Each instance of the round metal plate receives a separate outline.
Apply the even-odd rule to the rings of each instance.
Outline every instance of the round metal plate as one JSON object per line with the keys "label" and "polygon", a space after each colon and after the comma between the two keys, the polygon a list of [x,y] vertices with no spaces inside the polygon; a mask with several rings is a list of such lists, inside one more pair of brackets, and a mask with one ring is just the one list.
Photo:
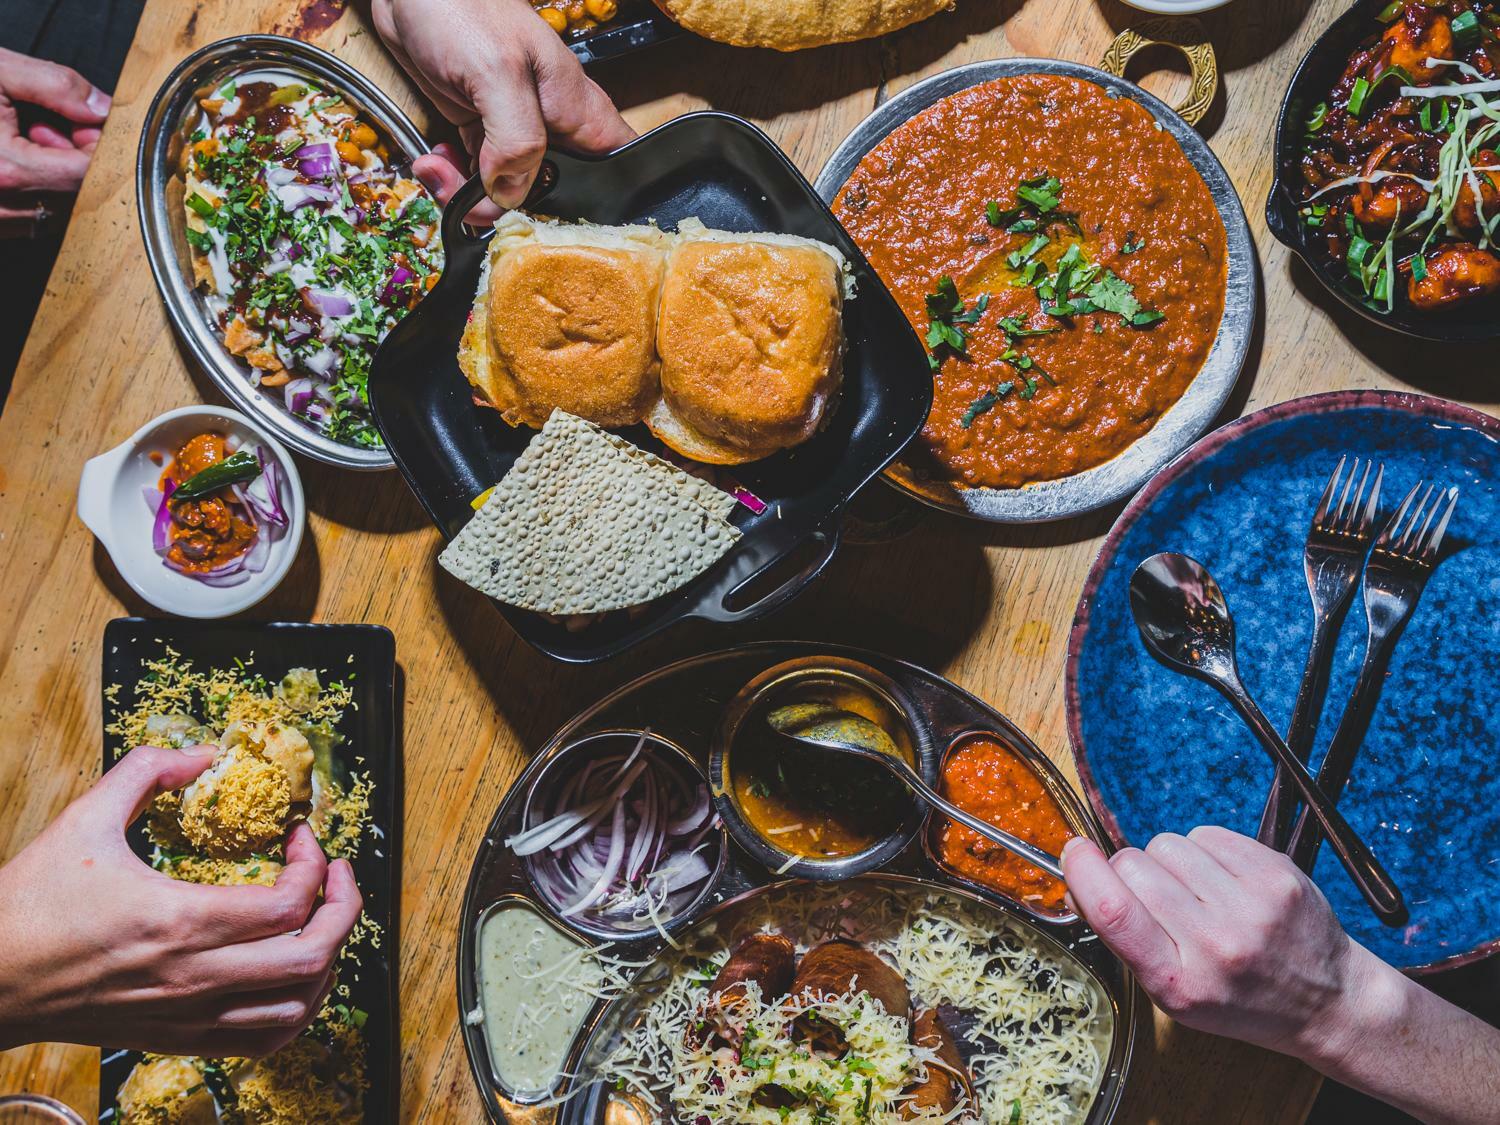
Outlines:
{"label": "round metal plate", "polygon": [[250,382],[250,368],[226,350],[203,295],[194,287],[182,213],[181,159],[186,125],[200,93],[218,88],[231,76],[253,70],[272,68],[302,74],[343,95],[383,129],[407,162],[430,147],[398,106],[366,78],[328,52],[293,39],[269,35],[246,35],[220,40],[188,56],[167,78],[148,108],[138,150],[137,201],[147,257],[174,330],[200,366],[235,406],[252,415],[295,451],[333,465],[362,470],[388,469],[395,463],[387,449],[365,449],[333,440],[290,416],[279,393],[264,393]]}
{"label": "round metal plate", "polygon": [[890,133],[922,111],[957,92],[998,78],[1037,73],[1054,74],[1094,82],[1114,96],[1129,98],[1142,106],[1175,138],[1208,187],[1225,226],[1227,251],[1225,311],[1210,354],[1188,389],[1147,434],[1109,462],[1073,476],[1014,489],[958,488],[916,479],[901,463],[887,471],[887,478],[908,495],[945,510],[997,523],[1045,522],[1079,515],[1124,499],[1140,488],[1153,474],[1205,432],[1227,400],[1245,362],[1256,319],[1257,261],[1241,202],[1227,174],[1202,137],[1171,108],[1136,85],[1092,66],[1057,60],[1019,58],[975,63],[945,72],[905,90],[868,116],[835,151],[814,183],[819,195],[830,204],[864,157]]}
{"label": "round metal plate", "polygon": [[[1048,758],[1008,719],[944,678],[904,661],[860,649],[803,642],[759,642],[685,659],[631,681],[571,719],[540,748],[500,802],[476,856],[462,906],[456,970],[459,1011],[473,1013],[481,1001],[477,965],[480,925],[485,914],[498,900],[522,900],[577,937],[588,938],[552,915],[537,895],[521,862],[503,844],[520,826],[523,802],[533,779],[566,748],[595,731],[613,727],[652,728],[706,763],[724,712],[739,691],[759,675],[790,660],[835,659],[866,665],[893,681],[910,702],[923,727],[922,738],[941,751],[980,730],[997,737],[1032,766],[1062,808],[1071,828],[1104,844],[1105,832]],[[1136,991],[1130,973],[1073,914],[1057,918],[1036,915],[1007,899],[952,877],[932,863],[923,844],[914,841],[900,856],[860,879],[913,883],[984,903],[1026,930],[1061,945],[1090,972],[1110,1001],[1114,1033],[1105,1056],[1104,1076],[1083,1125],[1104,1125],[1112,1120],[1123,1095],[1134,1047]],[[465,1021],[461,1029],[472,1072],[491,1120],[509,1125],[533,1125],[540,1110],[535,1100],[517,1097],[494,1074],[482,1023]],[[728,860],[701,911],[682,926],[689,930],[767,888],[812,885],[776,875],[732,842]],[[575,1036],[563,1072],[576,1075],[588,1045],[614,1005],[598,1000]],[[605,1118],[596,1087],[565,1103],[560,1125],[596,1125]],[[659,938],[646,937],[614,948],[632,961],[651,962],[666,946]]]}

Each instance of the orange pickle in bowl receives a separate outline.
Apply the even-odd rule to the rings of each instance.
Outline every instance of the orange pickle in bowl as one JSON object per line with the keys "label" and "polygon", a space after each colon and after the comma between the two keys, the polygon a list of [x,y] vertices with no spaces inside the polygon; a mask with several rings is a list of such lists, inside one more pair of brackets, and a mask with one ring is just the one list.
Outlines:
{"label": "orange pickle in bowl", "polygon": [[[959,808],[1057,856],[1068,839],[1075,834],[1058,803],[1034,769],[1012,749],[992,736],[977,736],[964,741],[949,754],[943,766],[941,780],[943,794]],[[935,826],[934,849],[938,862],[952,873],[1020,903],[1041,914],[1065,914],[1064,883],[965,826],[943,817]]]}

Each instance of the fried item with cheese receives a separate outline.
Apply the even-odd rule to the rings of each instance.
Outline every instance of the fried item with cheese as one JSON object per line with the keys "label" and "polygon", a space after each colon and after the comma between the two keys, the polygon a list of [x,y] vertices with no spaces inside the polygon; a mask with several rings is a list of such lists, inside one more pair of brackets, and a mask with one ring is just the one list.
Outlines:
{"label": "fried item with cheese", "polygon": [[313,796],[312,783],[313,752],[305,736],[293,726],[273,720],[262,722],[236,722],[229,724],[220,740],[220,750],[212,765],[182,790],[180,820],[183,835],[196,848],[211,857],[236,858],[264,851],[282,839],[295,816],[305,816]]}
{"label": "fried item with cheese", "polygon": [[217,1116],[213,1100],[205,1085],[202,1074],[192,1059],[172,1056],[147,1056],[133,1068],[119,1088],[117,1096],[119,1125],[215,1125]]}

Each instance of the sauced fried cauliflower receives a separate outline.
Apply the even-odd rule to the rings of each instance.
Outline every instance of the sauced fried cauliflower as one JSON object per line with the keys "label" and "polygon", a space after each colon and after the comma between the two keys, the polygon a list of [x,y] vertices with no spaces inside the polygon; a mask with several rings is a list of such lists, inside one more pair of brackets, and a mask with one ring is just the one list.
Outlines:
{"label": "sauced fried cauliflower", "polygon": [[118,1092],[119,1119],[122,1125],[214,1125],[217,1119],[214,1102],[193,1059],[166,1056],[148,1057],[133,1068]]}
{"label": "sauced fried cauliflower", "polygon": [[293,727],[274,721],[231,723],[220,740],[221,749],[213,764],[183,790],[180,821],[184,836],[196,848],[213,857],[235,857],[262,850],[283,838],[294,811],[305,812],[312,798],[313,752],[306,737]]}

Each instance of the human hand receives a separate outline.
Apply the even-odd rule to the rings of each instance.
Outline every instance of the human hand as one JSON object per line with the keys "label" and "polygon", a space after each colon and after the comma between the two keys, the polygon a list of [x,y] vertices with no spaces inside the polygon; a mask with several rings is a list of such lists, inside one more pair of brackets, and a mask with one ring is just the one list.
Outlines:
{"label": "human hand", "polygon": [[1187,1027],[1246,1041],[1311,1060],[1339,1053],[1358,1021],[1351,1009],[1371,974],[1389,969],[1346,935],[1319,889],[1284,855],[1225,828],[1199,826],[1185,837],[1167,832],[1154,838],[1143,851],[1129,847],[1107,859],[1093,842],[1077,837],[1064,848],[1063,859],[1071,899],[1102,940],[1127,964],[1158,1007]]}
{"label": "human hand", "polygon": [[[632,140],[636,134],[558,36],[525,0],[373,0],[373,18],[379,33],[399,62],[445,117],[457,127],[470,156],[477,154],[478,168],[492,202],[474,209],[468,221],[487,224],[497,217],[501,208],[520,205],[529,190],[550,140],[563,147],[587,153],[607,152]],[[444,205],[465,180],[468,161],[450,145],[442,145],[413,162],[413,171]]]}
{"label": "human hand", "polygon": [[[111,104],[109,96],[90,85],[81,75],[69,68],[0,48],[0,237],[29,237],[46,214],[47,196],[77,193]],[[22,132],[18,108],[22,104],[34,105],[55,113],[73,124],[67,132],[40,122]]]}
{"label": "human hand", "polygon": [[312,1020],[333,983],[333,965],[339,950],[360,915],[362,900],[346,860],[328,864],[309,827],[300,823],[286,841],[286,863],[274,886],[203,886],[174,880],[141,862],[127,846],[123,831],[160,792],[181,788],[214,760],[211,746],[179,751],[142,746],[126,756],[0,871],[0,1048],[43,1039],[214,1057],[267,1054],[288,1043]]}

